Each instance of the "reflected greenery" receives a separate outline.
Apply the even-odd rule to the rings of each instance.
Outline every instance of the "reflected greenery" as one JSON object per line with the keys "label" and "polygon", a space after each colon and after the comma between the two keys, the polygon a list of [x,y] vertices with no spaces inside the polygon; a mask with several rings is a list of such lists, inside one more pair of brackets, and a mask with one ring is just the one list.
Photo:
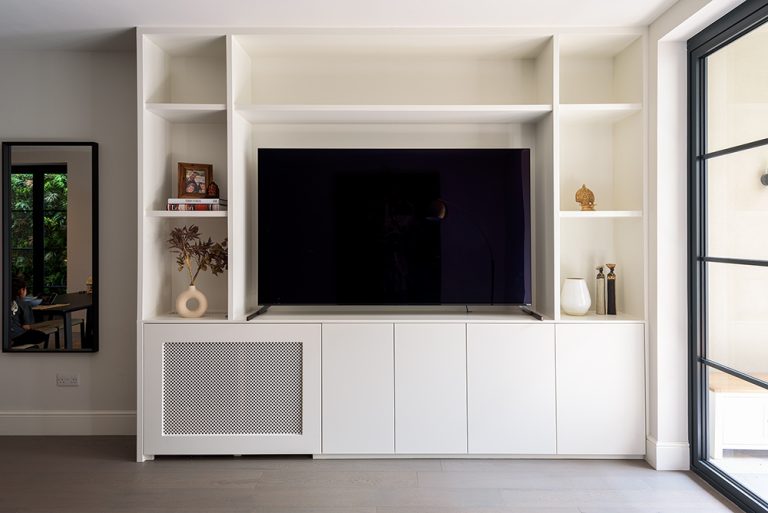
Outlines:
{"label": "reflected greenery", "polygon": [[[67,288],[67,199],[68,190],[67,175],[63,173],[44,173],[43,178],[43,213],[42,217],[43,247],[43,290],[29,291],[36,294],[47,294],[53,292],[65,292]],[[34,274],[34,222],[35,190],[36,181],[32,173],[11,173],[11,213],[10,234],[12,275],[30,277]]]}

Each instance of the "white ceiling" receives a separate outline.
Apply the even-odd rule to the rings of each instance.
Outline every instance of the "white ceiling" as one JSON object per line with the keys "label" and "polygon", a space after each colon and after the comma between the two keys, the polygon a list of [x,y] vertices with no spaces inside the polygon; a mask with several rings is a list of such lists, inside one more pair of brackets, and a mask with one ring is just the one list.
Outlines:
{"label": "white ceiling", "polygon": [[540,26],[554,27],[591,26],[646,26],[677,0],[305,0],[1,0],[0,5],[0,49],[130,49],[135,44],[129,28],[141,26],[292,27],[517,27]]}

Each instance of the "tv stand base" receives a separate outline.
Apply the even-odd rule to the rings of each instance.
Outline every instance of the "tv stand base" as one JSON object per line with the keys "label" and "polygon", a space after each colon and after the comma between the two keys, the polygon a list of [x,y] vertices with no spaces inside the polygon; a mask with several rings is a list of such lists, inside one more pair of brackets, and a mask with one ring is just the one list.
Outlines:
{"label": "tv stand base", "polygon": [[272,305],[264,305],[254,312],[250,314],[246,317],[246,320],[249,321],[260,315],[261,315],[267,312],[271,306]]}

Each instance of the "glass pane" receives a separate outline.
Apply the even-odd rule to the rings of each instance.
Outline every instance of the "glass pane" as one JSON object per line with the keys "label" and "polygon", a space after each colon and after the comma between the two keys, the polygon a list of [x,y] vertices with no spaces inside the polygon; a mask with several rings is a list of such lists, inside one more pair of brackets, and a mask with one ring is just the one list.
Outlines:
{"label": "glass pane", "polygon": [[33,248],[33,221],[32,212],[12,212],[11,216],[10,237],[10,244],[12,249]]}
{"label": "glass pane", "polygon": [[756,376],[768,373],[768,292],[768,267],[761,267],[714,263],[708,263],[707,268],[707,284],[708,288],[707,307],[707,327],[708,345],[707,358],[745,373]]}
{"label": "glass pane", "polygon": [[33,275],[33,254],[32,250],[11,250],[11,276],[21,276],[29,281]]}
{"label": "glass pane", "polygon": [[44,210],[67,210],[67,175],[59,173],[54,174],[50,173],[44,175]]}
{"label": "glass pane", "polygon": [[44,256],[44,286],[47,292],[54,288],[66,287],[67,271],[66,250],[57,249],[51,250],[46,249]]}
{"label": "glass pane", "polygon": [[44,226],[45,248],[66,248],[67,240],[67,213],[59,211],[52,212],[50,211],[44,211]]}
{"label": "glass pane", "polygon": [[768,188],[760,182],[761,177],[768,166],[768,145],[707,160],[707,256],[768,260]]}
{"label": "glass pane", "polygon": [[21,173],[11,173],[11,210],[33,210],[33,199],[32,195],[33,187],[33,179],[31,174]]}
{"label": "glass pane", "polygon": [[66,288],[67,280],[67,211],[44,211],[45,236],[44,261],[44,277],[43,277],[45,293],[55,292]]}
{"label": "glass pane", "polygon": [[761,388],[717,370],[708,368],[708,377],[709,425],[708,430],[708,460],[762,498],[768,500],[768,390]]}
{"label": "glass pane", "polygon": [[707,57],[706,61],[707,83],[707,128],[707,153],[768,137],[768,124],[766,120],[768,113],[768,75],[765,64],[768,59],[768,24],[764,24],[751,32]]}

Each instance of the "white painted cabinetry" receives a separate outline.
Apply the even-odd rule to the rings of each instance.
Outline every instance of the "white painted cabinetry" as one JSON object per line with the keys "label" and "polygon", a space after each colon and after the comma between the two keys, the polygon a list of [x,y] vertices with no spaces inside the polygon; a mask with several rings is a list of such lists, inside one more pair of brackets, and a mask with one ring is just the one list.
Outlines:
{"label": "white painted cabinetry", "polygon": [[556,454],[555,388],[555,355],[554,324],[467,324],[468,435],[468,449],[470,454]]}
{"label": "white painted cabinetry", "polygon": [[450,454],[467,453],[466,367],[466,341],[464,324],[395,324],[395,418],[396,452],[400,454]]}
{"label": "white painted cabinetry", "polygon": [[395,449],[394,426],[394,345],[392,324],[323,324],[322,333],[323,454],[393,454]]}
{"label": "white painted cabinetry", "polygon": [[556,326],[557,406],[557,424],[558,454],[569,455],[641,455],[645,453],[645,429],[644,326],[640,324],[565,324]]}

